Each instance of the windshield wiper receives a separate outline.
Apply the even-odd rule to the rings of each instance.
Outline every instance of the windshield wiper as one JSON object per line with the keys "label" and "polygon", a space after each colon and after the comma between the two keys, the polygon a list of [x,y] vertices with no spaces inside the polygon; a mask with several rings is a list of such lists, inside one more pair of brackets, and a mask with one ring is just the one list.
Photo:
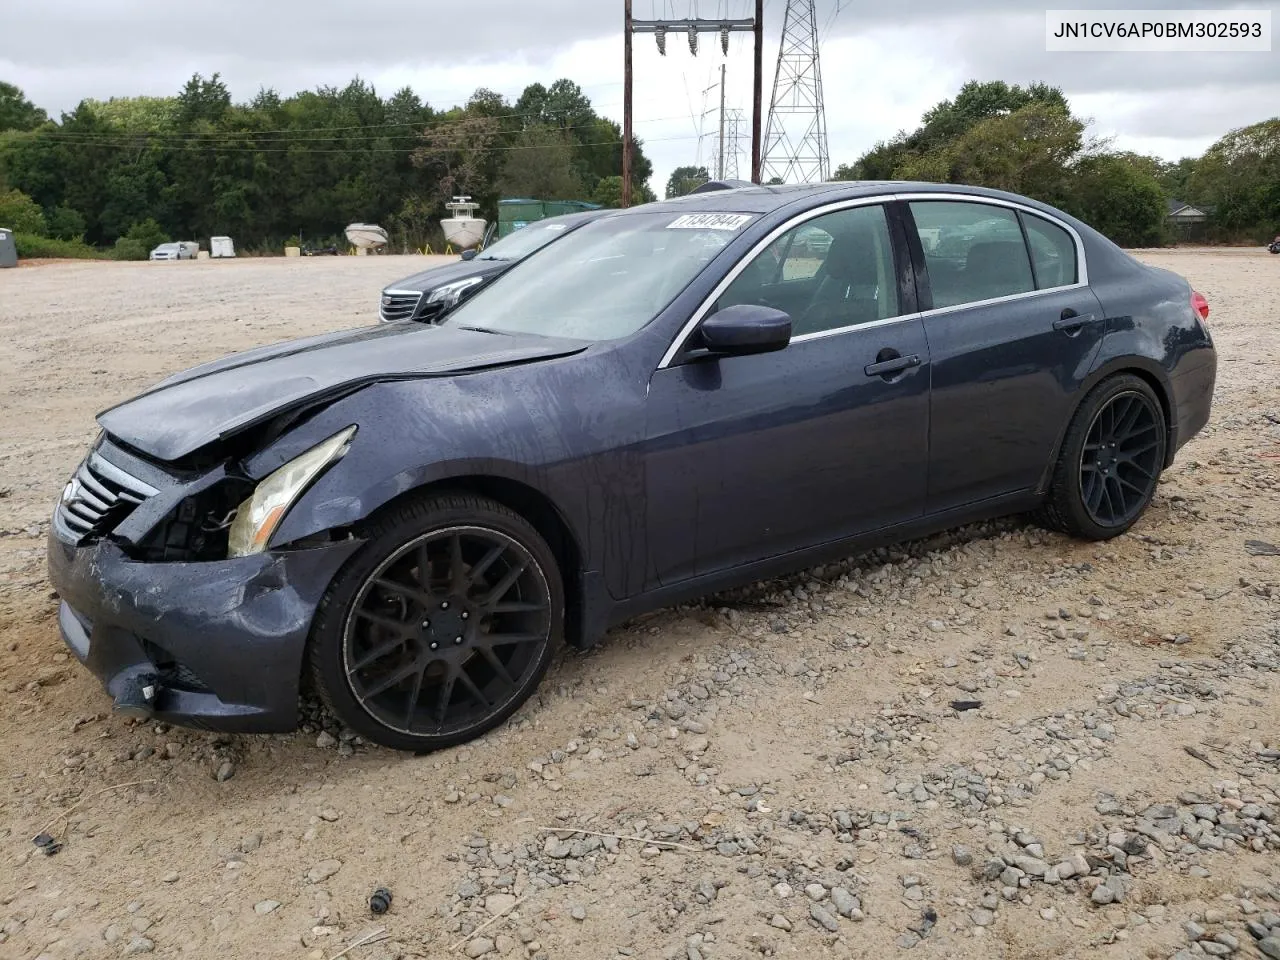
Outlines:
{"label": "windshield wiper", "polygon": [[504,331],[472,326],[456,326],[455,329],[477,332],[488,334],[506,336],[513,336],[514,334]]}

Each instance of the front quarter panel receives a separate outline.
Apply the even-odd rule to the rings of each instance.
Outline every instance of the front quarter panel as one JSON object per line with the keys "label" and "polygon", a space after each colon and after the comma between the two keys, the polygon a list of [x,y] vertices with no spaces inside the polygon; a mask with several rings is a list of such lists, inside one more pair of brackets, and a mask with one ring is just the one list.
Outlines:
{"label": "front quarter panel", "polygon": [[551,500],[581,551],[585,569],[611,571],[610,592],[619,597],[634,591],[627,577],[643,575],[646,548],[644,472],[639,461],[647,371],[622,349],[605,345],[568,358],[465,375],[375,384],[330,406],[245,464],[252,476],[261,477],[298,453],[353,423],[360,427],[347,456],[318,479],[287,515],[272,541],[279,546],[326,531],[357,525],[394,500],[425,485],[480,476],[502,478],[531,488]]}

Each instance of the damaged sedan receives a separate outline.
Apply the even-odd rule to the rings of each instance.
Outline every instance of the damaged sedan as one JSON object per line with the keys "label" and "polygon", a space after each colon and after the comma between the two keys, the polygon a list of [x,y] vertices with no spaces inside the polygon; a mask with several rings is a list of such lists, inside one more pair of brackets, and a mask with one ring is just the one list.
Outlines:
{"label": "damaged sedan", "polygon": [[305,683],[354,731],[383,745],[420,752],[466,741],[504,721],[532,694],[562,642],[584,648],[636,613],[978,519],[1024,511],[1073,536],[1101,541],[1129,530],[1152,499],[1161,473],[1209,417],[1217,363],[1204,299],[1179,276],[1143,265],[1083,223],[1040,203],[993,190],[928,184],[839,183],[718,190],[603,215],[516,264],[436,325],[384,324],[257,348],[181,373],[99,415],[100,434],[57,503],[47,552],[63,639],[124,712],[218,730],[268,732],[294,729]]}

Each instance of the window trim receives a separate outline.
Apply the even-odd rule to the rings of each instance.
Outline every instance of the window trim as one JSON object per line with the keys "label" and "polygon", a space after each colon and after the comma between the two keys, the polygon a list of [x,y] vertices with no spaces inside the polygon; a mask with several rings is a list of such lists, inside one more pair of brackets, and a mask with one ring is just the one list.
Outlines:
{"label": "window trim", "polygon": [[[795,214],[774,228],[762,238],[739,260],[701,302],[678,332],[663,355],[656,369],[667,369],[682,354],[688,340],[721,296],[754,259],[785,232],[819,216],[861,206],[884,205],[886,220],[890,218],[890,204],[899,201],[946,201],[976,203],[1002,207],[1037,216],[1064,229],[1075,243],[1077,262],[1077,281],[1072,284],[1023,292],[985,300],[932,309],[885,319],[801,335],[792,339],[790,343],[799,343],[853,331],[948,314],[977,307],[998,304],[1080,288],[1088,287],[1088,272],[1083,239],[1074,227],[1053,215],[1021,202],[970,194],[938,191],[933,192],[890,193],[851,198],[824,204]],[[912,217],[908,234],[914,234],[918,244],[920,235]],[[892,221],[889,225],[892,238]]]}
{"label": "window trim", "polygon": [[[1075,243],[1077,262],[1076,282],[1069,284],[1025,292],[922,311],[921,316],[934,316],[978,306],[1006,302],[1017,299],[1080,288],[1088,286],[1087,261],[1082,237],[1072,226],[1059,218],[1026,204],[1002,199],[955,193],[913,193],[896,195],[895,199],[908,202],[907,211],[910,215],[909,203],[913,201],[948,201],[984,204],[1009,208],[1016,212],[1036,216],[1065,230]],[[1031,256],[1029,245],[1024,237],[1029,260]],[[918,239],[918,232],[912,216],[912,224]],[[930,278],[930,301],[932,303],[932,283]],[[1034,278],[1034,263],[1032,267]]]}
{"label": "window trim", "polygon": [[[774,242],[787,232],[809,221],[828,214],[863,206],[878,205],[885,207],[886,224],[890,232],[891,250],[893,245],[888,206],[893,200],[892,195],[881,195],[851,198],[825,204],[797,213],[775,227],[755,244],[726,274],[696,309],[674,338],[657,366],[658,370],[668,368],[683,351],[688,340],[716,303],[742,272]],[[871,324],[859,324],[805,335],[791,339],[791,343],[801,342],[819,335],[828,335],[857,327],[865,327]],[[889,318],[889,322],[895,322],[906,317]],[[874,321],[878,325],[887,321]]]}

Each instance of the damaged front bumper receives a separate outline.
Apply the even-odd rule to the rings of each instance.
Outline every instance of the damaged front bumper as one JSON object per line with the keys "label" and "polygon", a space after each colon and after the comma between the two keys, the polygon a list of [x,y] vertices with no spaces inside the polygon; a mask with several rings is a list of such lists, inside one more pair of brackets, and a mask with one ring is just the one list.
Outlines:
{"label": "damaged front bumper", "polygon": [[76,657],[98,677],[117,704],[129,698],[142,681],[153,683],[147,713],[176,724],[230,732],[284,732],[296,728],[303,655],[313,616],[329,583],[360,542],[345,540],[306,549],[269,551],[259,555],[219,561],[193,562],[136,562],[108,540],[77,547],[54,532],[48,546],[49,576],[61,599],[58,617],[63,639]]}

